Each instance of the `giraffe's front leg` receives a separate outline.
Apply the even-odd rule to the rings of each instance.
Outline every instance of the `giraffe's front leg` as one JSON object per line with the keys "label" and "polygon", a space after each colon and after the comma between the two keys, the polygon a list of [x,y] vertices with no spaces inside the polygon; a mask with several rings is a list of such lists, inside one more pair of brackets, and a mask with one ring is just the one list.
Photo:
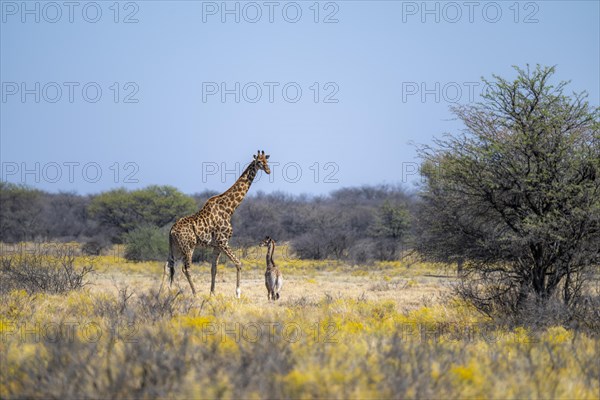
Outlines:
{"label": "giraffe's front leg", "polygon": [[231,249],[226,245],[223,245],[218,248],[224,253],[225,253],[236,266],[237,271],[236,280],[236,297],[240,299],[241,293],[240,283],[241,277],[241,266],[242,266],[241,262],[235,255]]}

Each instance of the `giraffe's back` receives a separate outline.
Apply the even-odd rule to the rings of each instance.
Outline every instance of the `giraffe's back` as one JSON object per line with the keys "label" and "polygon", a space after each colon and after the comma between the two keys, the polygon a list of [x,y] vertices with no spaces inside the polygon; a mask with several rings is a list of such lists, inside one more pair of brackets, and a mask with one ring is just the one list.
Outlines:
{"label": "giraffe's back", "polygon": [[231,235],[232,231],[230,220],[230,216],[220,205],[218,196],[209,199],[202,208],[195,214],[183,217],[176,221],[172,227],[170,233],[181,249],[212,245],[215,240],[219,241],[228,240]]}

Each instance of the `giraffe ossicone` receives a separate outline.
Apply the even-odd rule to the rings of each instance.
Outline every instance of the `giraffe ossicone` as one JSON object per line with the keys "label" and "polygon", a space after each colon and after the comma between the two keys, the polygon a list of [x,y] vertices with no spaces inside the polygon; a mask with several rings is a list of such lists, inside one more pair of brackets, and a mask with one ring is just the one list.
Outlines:
{"label": "giraffe ossicone", "polygon": [[236,298],[241,296],[240,282],[242,265],[229,246],[228,242],[233,232],[231,224],[231,217],[246,195],[257,173],[261,170],[270,175],[268,163],[269,156],[263,151],[257,152],[252,161],[233,185],[226,191],[219,195],[211,197],[197,213],[181,218],[174,223],[169,233],[169,257],[166,263],[160,289],[162,291],[166,275],[169,274],[169,280],[172,285],[175,269],[175,261],[183,260],[182,270],[190,285],[193,295],[196,291],[189,270],[192,263],[192,253],[196,247],[213,247],[213,252],[211,260],[211,294],[214,294],[217,265],[221,253],[226,254],[236,267]]}

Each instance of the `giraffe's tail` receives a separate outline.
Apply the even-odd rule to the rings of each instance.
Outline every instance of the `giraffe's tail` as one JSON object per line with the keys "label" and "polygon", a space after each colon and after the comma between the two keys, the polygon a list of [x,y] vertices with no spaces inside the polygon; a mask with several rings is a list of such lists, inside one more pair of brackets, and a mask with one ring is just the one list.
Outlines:
{"label": "giraffe's tail", "polygon": [[173,249],[173,238],[171,234],[169,234],[169,253],[168,260],[165,266],[165,274],[166,272],[167,266],[169,270],[169,278],[170,284],[172,284],[174,276],[175,270],[175,259]]}
{"label": "giraffe's tail", "polygon": [[167,273],[169,274],[169,285],[171,286],[173,281],[175,270],[175,259],[173,249],[173,239],[171,234],[169,232],[169,254],[168,259],[164,266],[164,270],[159,291],[159,295],[162,291]]}

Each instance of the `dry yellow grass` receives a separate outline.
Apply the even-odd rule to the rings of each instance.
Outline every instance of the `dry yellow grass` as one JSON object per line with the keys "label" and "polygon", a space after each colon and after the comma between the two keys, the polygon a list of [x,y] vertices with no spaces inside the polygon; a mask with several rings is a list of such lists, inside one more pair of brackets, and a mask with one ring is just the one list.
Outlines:
{"label": "dry yellow grass", "polygon": [[[410,262],[379,262],[372,265],[358,266],[330,260],[311,261],[292,258],[288,255],[287,246],[280,246],[277,251],[286,256],[275,259],[284,276],[284,287],[282,291],[282,298],[278,303],[293,303],[301,299],[314,302],[326,295],[345,298],[363,298],[367,300],[393,300],[401,310],[408,310],[437,303],[449,291],[449,287],[456,279],[452,272],[431,264]],[[106,256],[96,257],[94,263],[96,270],[91,279],[91,289],[96,292],[105,291],[116,293],[119,287],[129,286],[138,290],[159,290],[163,272],[164,262],[128,262],[120,256],[121,252],[117,250]],[[242,258],[242,296],[247,301],[258,305],[268,304],[264,280],[265,265],[262,250],[251,249],[252,258]],[[233,297],[235,290],[235,268],[222,255],[217,271],[216,293]],[[210,266],[207,262],[192,265],[191,274],[200,296],[209,294],[210,282]],[[181,270],[182,263],[177,263],[173,288],[191,296],[189,285]]]}
{"label": "dry yellow grass", "polygon": [[215,296],[209,296],[210,268],[207,264],[193,265],[192,276],[200,293],[193,297],[179,265],[173,287],[157,296],[163,272],[163,262],[128,263],[120,257],[118,249],[112,254],[77,261],[83,264],[92,262],[96,269],[85,289],[64,294],[28,294],[22,290],[3,294],[0,303],[0,394],[2,398],[28,397],[233,398],[594,398],[600,389],[597,360],[598,338],[558,326],[535,333],[524,327],[508,330],[491,323],[468,306],[447,296],[455,279],[450,271],[409,260],[360,266],[331,261],[304,261],[282,256],[276,260],[285,278],[281,301],[268,302],[264,282],[264,259],[259,254],[243,260],[242,299],[235,299],[235,268],[227,264],[220,264]]}

